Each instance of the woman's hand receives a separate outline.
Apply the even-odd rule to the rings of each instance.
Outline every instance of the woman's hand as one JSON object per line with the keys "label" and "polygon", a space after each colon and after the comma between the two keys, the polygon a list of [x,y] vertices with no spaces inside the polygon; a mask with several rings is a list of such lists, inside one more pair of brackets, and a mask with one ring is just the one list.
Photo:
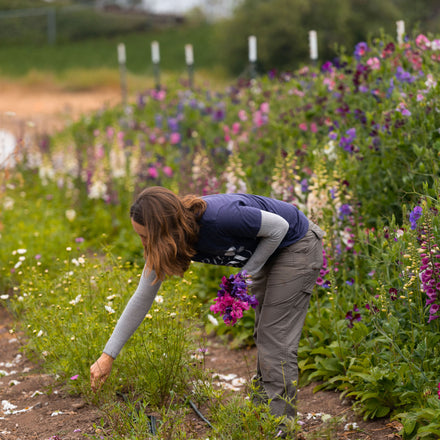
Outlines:
{"label": "woman's hand", "polygon": [[90,368],[90,373],[91,387],[94,392],[98,391],[109,376],[111,372],[112,366],[114,359],[110,356],[105,353],[103,353],[99,358]]}

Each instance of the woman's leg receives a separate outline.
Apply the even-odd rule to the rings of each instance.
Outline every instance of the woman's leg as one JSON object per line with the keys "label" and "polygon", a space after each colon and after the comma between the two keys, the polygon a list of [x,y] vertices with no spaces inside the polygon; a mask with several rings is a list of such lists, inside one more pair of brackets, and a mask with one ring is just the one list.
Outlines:
{"label": "woman's leg", "polygon": [[295,407],[296,385],[298,378],[297,353],[299,342],[309,303],[311,293],[322,265],[322,231],[312,224],[309,231],[302,240],[282,250],[276,258],[265,266],[260,272],[253,277],[252,289],[259,302],[256,312],[254,337],[258,350],[257,373],[256,387],[260,386],[263,399],[270,399],[271,410],[276,415],[286,415],[293,418],[296,414]]}

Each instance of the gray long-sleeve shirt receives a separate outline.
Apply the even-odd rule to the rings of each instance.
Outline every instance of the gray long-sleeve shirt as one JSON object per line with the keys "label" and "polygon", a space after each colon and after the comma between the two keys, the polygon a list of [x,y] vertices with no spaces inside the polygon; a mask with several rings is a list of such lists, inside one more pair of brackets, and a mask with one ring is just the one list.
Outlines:
{"label": "gray long-sleeve shirt", "polygon": [[[137,288],[119,319],[113,332],[104,349],[104,352],[113,358],[116,358],[122,348],[141,323],[150,309],[162,282],[152,283],[156,277],[156,273],[145,268],[140,280]],[[243,267],[250,275],[257,273],[263,266],[268,259],[280,245],[289,229],[289,222],[279,215],[267,211],[261,210],[261,223],[260,228],[257,234],[258,239],[258,243],[254,252]]]}

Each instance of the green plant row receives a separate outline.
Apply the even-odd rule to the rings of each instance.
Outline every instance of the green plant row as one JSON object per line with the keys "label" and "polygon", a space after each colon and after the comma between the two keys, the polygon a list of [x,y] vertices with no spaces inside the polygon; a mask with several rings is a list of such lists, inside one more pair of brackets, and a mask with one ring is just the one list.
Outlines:
{"label": "green plant row", "polygon": [[[307,67],[294,72],[240,81],[221,93],[199,86],[192,89],[182,86],[142,91],[134,103],[86,117],[44,143],[36,142],[21,153],[18,166],[5,178],[2,193],[0,266],[4,288],[27,292],[30,280],[45,289],[42,298],[49,300],[51,290],[62,289],[57,297],[66,306],[78,298],[91,301],[89,276],[75,280],[60,277],[69,261],[62,249],[78,247],[81,255],[106,249],[129,264],[121,273],[122,280],[142,265],[140,247],[131,229],[127,211],[136,192],[148,185],[164,185],[179,193],[251,192],[275,197],[296,205],[325,230],[325,264],[318,279],[299,352],[303,380],[322,382],[321,388],[335,388],[351,399],[365,418],[392,417],[402,421],[404,438],[435,438],[439,428],[439,409],[438,316],[440,282],[438,272],[439,212],[439,149],[438,84],[440,40],[421,35],[400,45],[387,37],[357,44],[352,55],[344,55],[315,69]],[[230,330],[206,312],[226,268],[195,265],[187,286],[173,280],[166,291],[175,292],[177,302],[197,296],[206,330],[233,337],[237,343],[252,343],[253,318],[250,314]],[[85,302],[82,312],[98,307],[92,320],[112,327],[114,317],[94,302]],[[77,283],[78,294],[62,293],[63,283]],[[41,313],[51,317],[57,309],[42,305]],[[185,347],[188,336],[183,325],[179,347]],[[39,263],[48,270],[44,283],[39,277]],[[119,285],[118,294],[122,294],[124,282],[115,279],[105,283]],[[23,305],[22,314],[25,324],[31,318]],[[11,295],[12,306],[21,311],[17,298]],[[4,234],[13,224],[18,234]],[[103,287],[100,305],[109,296]],[[67,370],[55,359],[54,369]],[[24,271],[20,266],[31,261],[30,270]],[[163,312],[173,314],[171,302]],[[62,241],[48,240],[47,236],[62,237]],[[32,333],[41,331],[30,323]],[[103,273],[100,265],[93,276]],[[45,349],[35,344],[36,353]],[[45,245],[49,254],[39,251]],[[190,322],[192,312],[183,319]],[[168,387],[162,395],[172,394]]]}

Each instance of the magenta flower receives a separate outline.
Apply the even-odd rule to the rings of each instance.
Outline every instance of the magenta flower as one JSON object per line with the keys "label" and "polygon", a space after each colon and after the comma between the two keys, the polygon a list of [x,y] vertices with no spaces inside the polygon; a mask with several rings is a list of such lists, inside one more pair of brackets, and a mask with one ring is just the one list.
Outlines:
{"label": "magenta flower", "polygon": [[181,139],[181,137],[179,133],[177,132],[172,132],[170,136],[170,143],[174,145],[179,143]]}
{"label": "magenta flower", "polygon": [[69,379],[73,381],[78,379],[79,377],[79,375],[77,374],[73,376]]}
{"label": "magenta flower", "polygon": [[245,270],[235,275],[230,275],[229,278],[223,277],[217,294],[217,298],[214,299],[215,304],[210,306],[210,310],[214,313],[218,313],[223,316],[223,319],[226,325],[231,326],[235,324],[237,320],[243,317],[243,310],[249,310],[250,307],[254,308],[259,304],[254,295],[250,295],[248,292],[248,286],[250,283],[249,277]]}
{"label": "magenta flower", "polygon": [[148,177],[154,179],[158,178],[158,172],[156,168],[154,167],[149,167],[147,171]]}
{"label": "magenta flower", "polygon": [[168,166],[164,166],[162,169],[163,173],[168,177],[172,177],[173,175],[173,170]]}

